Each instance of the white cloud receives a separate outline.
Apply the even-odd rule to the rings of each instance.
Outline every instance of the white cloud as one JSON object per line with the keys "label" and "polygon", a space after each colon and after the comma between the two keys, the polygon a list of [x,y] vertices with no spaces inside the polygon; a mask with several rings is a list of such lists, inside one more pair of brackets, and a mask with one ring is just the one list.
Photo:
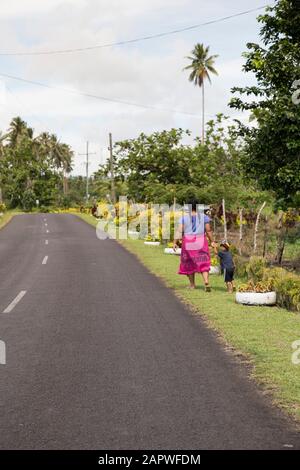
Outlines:
{"label": "white cloud", "polygon": [[[206,85],[206,112],[208,118],[220,111],[232,113],[227,107],[232,86],[248,83],[250,78],[241,73],[241,53],[245,48],[246,40],[256,40],[257,28],[253,14],[250,21],[246,17],[232,23],[222,24],[190,33],[128,46],[110,48],[81,53],[61,55],[26,57],[3,62],[0,71],[64,88],[81,91],[109,98],[147,104],[160,108],[171,108],[201,114],[201,92],[187,81],[187,74],[182,70],[186,62],[185,58],[196,41],[211,45],[211,52],[220,54],[216,66],[219,71],[219,77],[212,77],[213,85]],[[0,39],[11,50],[49,50],[106,43],[169,29],[178,24],[192,24],[243,9],[237,0],[231,0],[226,7],[220,0],[207,1],[191,0],[125,0],[45,0],[41,1],[25,0],[10,0],[0,12]],[[149,110],[87,98],[61,91],[41,88],[8,80],[7,85],[14,95],[8,94],[7,102],[0,114],[0,128],[4,129],[14,115],[21,114],[38,132],[45,128],[57,133],[61,139],[73,145],[76,152],[84,150],[85,140],[89,139],[98,152],[95,165],[100,161],[100,148],[107,148],[107,133],[112,130],[115,139],[132,138],[142,131],[149,132],[175,126],[188,127],[198,136],[201,126],[201,119],[157,110]],[[78,156],[76,162],[76,172],[83,170]],[[259,0],[254,0],[253,5],[259,4]],[[9,21],[2,21],[5,14]]]}
{"label": "white cloud", "polygon": [[68,5],[69,8],[75,6],[83,6],[86,2],[86,0],[11,0],[7,1],[2,1],[0,9],[0,18],[13,18],[33,16],[44,14],[61,5]]}

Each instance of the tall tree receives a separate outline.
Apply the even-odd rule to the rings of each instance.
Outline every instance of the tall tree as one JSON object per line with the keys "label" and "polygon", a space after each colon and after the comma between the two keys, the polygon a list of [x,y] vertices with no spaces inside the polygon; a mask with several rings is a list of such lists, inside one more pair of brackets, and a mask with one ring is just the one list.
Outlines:
{"label": "tall tree", "polygon": [[31,139],[33,136],[33,129],[28,127],[26,122],[19,117],[15,117],[11,122],[10,125],[9,132],[8,130],[9,145],[14,148],[18,145],[21,139],[27,137]]}
{"label": "tall tree", "polygon": [[69,145],[63,143],[59,145],[59,150],[61,155],[63,171],[63,188],[64,194],[68,194],[68,175],[72,170],[72,164],[73,152]]}
{"label": "tall tree", "polygon": [[[238,207],[239,203],[246,207],[251,207],[262,200],[268,200],[267,196],[261,193],[253,183],[246,185],[243,178],[240,161],[243,150],[241,140],[236,138],[234,126],[226,126],[227,118],[220,114],[215,121],[209,121],[207,125],[205,145],[202,145],[199,138],[195,139],[195,144],[191,146],[184,144],[184,140],[190,133],[181,129],[172,129],[168,131],[156,132],[150,135],[142,134],[135,139],[118,142],[114,145],[114,166],[117,189],[118,194],[127,194],[129,198],[139,202],[165,203],[172,204],[175,198],[180,205],[193,196],[204,204],[219,203],[225,196],[228,207]],[[95,193],[102,198],[109,192],[109,176],[110,166],[108,160],[95,175],[94,185]]]}
{"label": "tall tree", "polygon": [[[4,159],[4,147],[3,143],[7,136],[2,134],[0,130],[0,161],[3,157]],[[0,205],[3,202],[2,187],[1,185],[0,188]]]}
{"label": "tall tree", "polygon": [[258,21],[262,25],[260,35],[262,44],[252,43],[247,44],[248,51],[244,55],[246,62],[243,68],[245,72],[253,72],[256,78],[257,85],[243,88],[234,88],[232,93],[239,93],[231,101],[230,106],[241,111],[250,110],[256,122],[255,126],[240,125],[240,134],[245,138],[246,144],[245,157],[243,161],[246,174],[258,182],[263,190],[274,190],[278,208],[285,209],[290,206],[296,207],[300,199],[300,105],[299,100],[295,98],[300,77],[300,2],[295,0],[280,0],[272,7],[268,7],[266,13],[258,17]]}
{"label": "tall tree", "polygon": [[[25,121],[18,117],[12,120],[8,132],[4,135],[0,137],[0,187],[3,189],[4,199],[9,205],[13,207],[21,205],[23,208],[28,210],[39,200],[41,205],[47,205],[55,203],[59,197],[59,173],[62,169],[66,173],[71,171],[72,167],[72,159],[73,153],[70,147],[66,144],[59,142],[56,136],[45,132],[36,137],[34,137],[32,128],[28,127]],[[64,186],[66,189],[66,181],[64,181]]]}
{"label": "tall tree", "polygon": [[59,141],[56,135],[53,134],[47,137],[49,138],[46,141],[49,146],[50,154],[52,162],[55,168],[62,171],[63,185],[63,190],[65,195],[68,189],[67,178],[67,174],[71,172],[72,168],[72,164],[73,152],[70,147],[66,144],[59,142]]}
{"label": "tall tree", "polygon": [[195,86],[199,86],[202,90],[202,144],[204,144],[205,134],[205,93],[204,86],[206,78],[211,83],[210,73],[217,75],[219,75],[214,67],[215,61],[218,55],[209,56],[209,46],[205,47],[203,44],[197,43],[191,53],[191,56],[187,56],[191,63],[183,69],[186,70],[191,70],[189,77],[189,81],[193,82]]}

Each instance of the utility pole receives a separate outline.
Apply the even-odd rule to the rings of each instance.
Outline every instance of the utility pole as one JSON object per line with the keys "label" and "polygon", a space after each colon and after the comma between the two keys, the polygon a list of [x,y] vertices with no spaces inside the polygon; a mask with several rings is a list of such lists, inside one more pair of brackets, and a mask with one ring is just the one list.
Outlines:
{"label": "utility pole", "polygon": [[95,153],[90,153],[89,150],[89,143],[87,140],[86,145],[86,153],[78,155],[82,155],[86,156],[86,203],[88,203],[89,197],[89,156],[91,155],[95,155]]}
{"label": "utility pole", "polygon": [[115,189],[114,172],[113,152],[113,150],[112,135],[113,134],[109,133],[109,142],[110,160],[110,167],[111,185],[111,199],[114,205],[116,202],[116,193]]}

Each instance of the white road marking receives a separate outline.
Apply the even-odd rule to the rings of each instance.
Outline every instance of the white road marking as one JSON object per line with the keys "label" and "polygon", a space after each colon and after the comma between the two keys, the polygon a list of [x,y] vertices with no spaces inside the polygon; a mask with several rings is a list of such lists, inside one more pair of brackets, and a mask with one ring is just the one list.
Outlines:
{"label": "white road marking", "polygon": [[49,243],[49,241],[47,240],[45,240],[45,244],[48,245]]}
{"label": "white road marking", "polygon": [[43,265],[47,264],[48,258],[48,256],[45,256],[42,262]]}
{"label": "white road marking", "polygon": [[46,230],[46,233],[49,233],[49,230]]}
{"label": "white road marking", "polygon": [[21,291],[16,297],[8,306],[3,312],[4,313],[10,313],[20,301],[24,296],[27,292],[28,291]]}
{"label": "white road marking", "polygon": [[49,224],[45,223],[45,227],[46,226]]}

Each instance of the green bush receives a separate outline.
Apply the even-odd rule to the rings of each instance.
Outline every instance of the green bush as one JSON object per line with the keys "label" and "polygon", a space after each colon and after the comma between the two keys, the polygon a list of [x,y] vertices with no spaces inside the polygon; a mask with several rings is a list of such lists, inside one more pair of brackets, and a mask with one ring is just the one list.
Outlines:
{"label": "green bush", "polygon": [[0,213],[4,213],[6,210],[6,205],[4,203],[0,203]]}
{"label": "green bush", "polygon": [[233,257],[235,268],[236,277],[243,278],[247,277],[247,271],[248,259],[238,255],[234,255]]}
{"label": "green bush", "polygon": [[266,260],[262,257],[256,256],[252,256],[250,259],[249,263],[247,265],[246,270],[248,277],[249,280],[255,282],[253,283],[257,283],[263,280],[264,272],[264,271],[266,267]]}
{"label": "green bush", "polygon": [[272,283],[277,294],[277,302],[280,306],[289,310],[296,311],[300,312],[300,276],[289,272],[282,268],[270,268],[264,270],[263,279]]}
{"label": "green bush", "polygon": [[22,206],[24,211],[29,212],[35,207],[36,207],[36,196],[33,190],[31,189],[27,189],[23,194],[22,202]]}
{"label": "green bush", "polygon": [[50,211],[50,210],[49,206],[47,206],[41,205],[39,208],[39,212],[42,213],[49,213]]}

